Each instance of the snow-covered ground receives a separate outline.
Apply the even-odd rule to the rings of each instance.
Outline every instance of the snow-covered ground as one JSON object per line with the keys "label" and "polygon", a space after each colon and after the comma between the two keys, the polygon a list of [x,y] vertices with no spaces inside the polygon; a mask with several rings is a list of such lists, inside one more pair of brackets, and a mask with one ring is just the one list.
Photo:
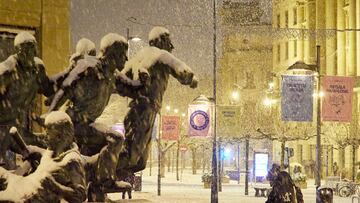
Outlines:
{"label": "snow-covered ground", "polygon": [[[143,203],[141,202],[171,203],[210,203],[210,189],[204,189],[201,180],[201,170],[198,170],[198,175],[192,175],[190,170],[184,170],[181,181],[176,181],[176,172],[166,172],[165,178],[162,178],[161,191],[161,196],[157,196],[157,168],[152,168],[152,176],[149,176],[149,171],[147,168],[143,173],[142,192],[133,192],[133,200],[117,201],[120,202],[136,202]],[[249,195],[247,196],[244,195],[244,183],[242,179],[241,184],[237,184],[237,181],[229,181],[231,183],[223,184],[222,188],[222,192],[219,192],[219,203],[232,203],[236,202],[245,203],[264,203],[267,199],[263,197],[254,197],[255,192],[250,182]],[[305,203],[315,203],[315,191],[314,180],[308,180],[308,188],[302,190]],[[351,198],[342,198],[338,196],[334,196],[334,203],[352,203]],[[120,200],[122,195],[114,193],[108,195],[111,200]]]}

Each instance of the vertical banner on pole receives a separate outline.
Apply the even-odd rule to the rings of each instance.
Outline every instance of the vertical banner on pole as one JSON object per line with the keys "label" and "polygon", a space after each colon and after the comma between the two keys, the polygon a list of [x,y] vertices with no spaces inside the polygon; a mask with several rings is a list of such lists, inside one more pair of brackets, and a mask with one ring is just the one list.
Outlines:
{"label": "vertical banner on pole", "polygon": [[322,88],[324,92],[324,96],[322,106],[322,120],[325,121],[351,122],[352,116],[352,104],[353,84],[354,82],[352,77],[334,76],[324,76],[322,80]]}
{"label": "vertical banner on pole", "polygon": [[313,98],[314,80],[313,76],[288,75],[284,75],[282,79],[282,98],[281,102],[282,108],[282,121],[312,121],[313,117]]}
{"label": "vertical banner on pole", "polygon": [[189,127],[188,134],[189,136],[200,137],[206,137],[211,136],[211,126],[212,120],[211,113],[211,109],[209,105],[189,105],[189,110],[188,108],[189,116]]}
{"label": "vertical banner on pole", "polygon": [[162,116],[162,135],[161,139],[164,140],[168,141],[173,140],[171,141],[178,140],[179,138],[180,127],[179,129],[180,118],[177,116]]}

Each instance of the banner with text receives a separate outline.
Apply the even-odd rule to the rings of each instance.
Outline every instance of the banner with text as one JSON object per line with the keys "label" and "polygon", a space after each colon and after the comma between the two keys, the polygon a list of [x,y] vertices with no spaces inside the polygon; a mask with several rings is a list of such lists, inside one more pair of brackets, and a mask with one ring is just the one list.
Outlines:
{"label": "banner with text", "polygon": [[180,127],[179,129],[180,119],[178,116],[162,116],[162,135],[161,139],[164,140],[173,140],[171,141],[177,140],[179,139]]}
{"label": "banner with text", "polygon": [[325,121],[351,122],[352,116],[352,104],[353,84],[354,82],[352,77],[332,76],[324,76],[322,83],[322,89],[324,92],[324,96],[322,106],[322,120]]}
{"label": "banner with text", "polygon": [[188,111],[189,119],[189,127],[188,134],[189,136],[200,137],[204,137],[211,136],[211,124],[212,120],[211,115],[211,110],[209,105],[189,105]]}
{"label": "banner with text", "polygon": [[217,120],[217,136],[222,137],[235,137],[240,136],[241,130],[241,125],[239,124],[241,121],[240,106],[230,106],[218,105],[216,111],[217,117],[216,122]]}
{"label": "banner with text", "polygon": [[314,80],[314,76],[292,75],[284,75],[282,79],[282,96],[281,100],[282,120],[285,121],[312,121],[313,113],[313,100]]}

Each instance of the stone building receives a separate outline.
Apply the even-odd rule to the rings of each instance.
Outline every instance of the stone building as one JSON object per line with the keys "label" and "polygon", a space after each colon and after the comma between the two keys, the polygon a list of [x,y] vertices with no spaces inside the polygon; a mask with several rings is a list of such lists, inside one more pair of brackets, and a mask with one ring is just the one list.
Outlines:
{"label": "stone building", "polygon": [[[280,86],[280,75],[291,65],[300,60],[308,64],[315,64],[316,56],[316,45],[320,45],[320,61],[321,75],[355,76],[355,83],[353,99],[353,117],[352,121],[349,125],[349,133],[345,136],[360,139],[358,131],[359,101],[360,52],[360,0],[273,0],[272,24],[274,29],[287,34],[276,38],[273,43],[273,68],[279,77],[276,84]],[[322,159],[323,175],[332,174],[332,166],[335,161],[341,168],[346,167],[350,172],[353,162],[352,147],[349,146],[344,149],[331,139],[327,139],[332,136],[341,136],[339,131],[335,129],[327,131],[325,126],[334,125],[328,122],[322,122],[322,139]],[[315,139],[308,141],[303,141],[293,142],[288,145],[295,149],[295,156],[290,160],[295,162],[304,163],[309,169],[315,160]],[[354,154],[356,155],[355,162],[359,160],[358,156],[360,152],[357,148]],[[307,172],[311,175],[311,171]]]}

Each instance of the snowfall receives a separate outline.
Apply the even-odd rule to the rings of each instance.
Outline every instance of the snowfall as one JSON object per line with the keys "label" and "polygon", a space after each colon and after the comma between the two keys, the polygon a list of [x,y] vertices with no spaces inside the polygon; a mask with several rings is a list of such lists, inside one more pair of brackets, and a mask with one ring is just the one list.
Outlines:
{"label": "snowfall", "polygon": [[[201,181],[202,170],[198,170],[196,175],[191,175],[192,172],[190,168],[185,169],[182,174],[179,172],[180,181],[176,181],[176,172],[166,172],[165,177],[161,179],[161,196],[157,196],[157,168],[153,167],[151,177],[149,167],[142,172],[142,189],[140,192],[136,191],[132,193],[132,200],[121,200],[121,193],[114,193],[108,194],[108,198],[117,202],[129,202],[144,203],[148,202],[161,203],[210,203],[211,189],[207,189],[203,188],[203,184]],[[230,183],[226,183],[222,184],[222,192],[219,192],[218,203],[264,203],[267,199],[264,197],[255,197],[254,183],[249,182],[249,195],[244,195],[244,179],[242,175],[240,183],[231,180]],[[316,203],[314,180],[309,179],[308,182],[308,189],[302,189],[305,203]],[[352,203],[351,198],[344,198],[334,195],[333,203]],[[165,171],[168,171],[167,167]]]}

